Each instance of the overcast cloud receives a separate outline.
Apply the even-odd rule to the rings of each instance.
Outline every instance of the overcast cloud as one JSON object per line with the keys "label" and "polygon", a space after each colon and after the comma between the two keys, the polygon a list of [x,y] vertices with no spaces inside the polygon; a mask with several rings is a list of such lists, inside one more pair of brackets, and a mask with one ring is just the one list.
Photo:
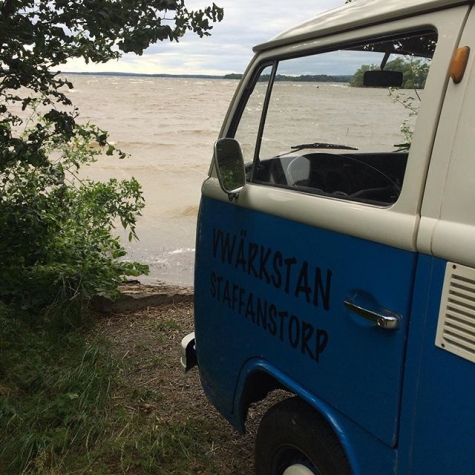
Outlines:
{"label": "overcast cloud", "polygon": [[[343,5],[346,0],[294,0],[290,1],[276,0],[214,0],[218,5],[224,8],[224,20],[213,27],[212,36],[200,39],[197,35],[188,34],[178,43],[160,43],[149,48],[143,56],[125,55],[119,61],[96,65],[86,65],[80,60],[69,62],[63,69],[72,72],[84,71],[93,72],[117,72],[181,74],[209,74],[218,75],[243,72],[252,56],[252,46],[264,42],[284,31],[323,12]],[[189,0],[185,3],[189,9],[198,9],[211,4],[213,0]]]}

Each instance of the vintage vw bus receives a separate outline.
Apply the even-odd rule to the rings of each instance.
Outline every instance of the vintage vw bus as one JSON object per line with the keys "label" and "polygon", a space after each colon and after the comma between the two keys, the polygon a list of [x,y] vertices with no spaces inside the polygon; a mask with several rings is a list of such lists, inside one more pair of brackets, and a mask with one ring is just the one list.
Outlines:
{"label": "vintage vw bus", "polygon": [[363,475],[475,473],[475,151],[475,13],[472,0],[359,0],[314,18],[255,48],[256,54],[240,82],[217,141],[209,177],[203,185],[197,232],[195,280],[195,333],[183,340],[183,365],[190,367],[197,362],[204,391],[232,426],[243,432],[249,404],[265,399],[274,389],[285,389],[290,397],[272,407],[263,417],[256,440],[256,474],[263,475],[359,474]]}

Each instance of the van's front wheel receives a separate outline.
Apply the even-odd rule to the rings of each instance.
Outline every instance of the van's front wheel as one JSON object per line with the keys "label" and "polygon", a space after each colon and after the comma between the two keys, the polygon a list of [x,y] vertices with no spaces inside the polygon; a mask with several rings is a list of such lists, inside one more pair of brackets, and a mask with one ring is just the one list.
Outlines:
{"label": "van's front wheel", "polygon": [[256,475],[351,475],[351,471],[343,448],[328,423],[320,414],[299,398],[295,397],[283,401],[272,407],[263,417],[256,437],[255,460]]}

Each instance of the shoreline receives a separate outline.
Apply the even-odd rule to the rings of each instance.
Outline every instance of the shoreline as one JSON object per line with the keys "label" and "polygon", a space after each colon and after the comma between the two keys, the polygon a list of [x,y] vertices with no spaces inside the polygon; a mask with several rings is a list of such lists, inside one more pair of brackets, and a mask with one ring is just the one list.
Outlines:
{"label": "shoreline", "polygon": [[183,286],[158,282],[157,285],[149,284],[144,284],[137,280],[125,282],[119,286],[120,296],[114,300],[100,296],[94,298],[91,303],[93,309],[101,313],[108,313],[122,311],[133,311],[151,307],[158,307],[169,304],[188,303],[193,303],[194,295],[194,288],[190,286]]}

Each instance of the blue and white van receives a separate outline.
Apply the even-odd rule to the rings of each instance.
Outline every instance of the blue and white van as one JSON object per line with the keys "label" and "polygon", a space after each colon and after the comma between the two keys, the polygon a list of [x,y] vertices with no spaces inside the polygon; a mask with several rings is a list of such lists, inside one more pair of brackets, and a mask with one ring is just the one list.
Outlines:
{"label": "blue and white van", "polygon": [[203,183],[197,233],[195,281],[195,332],[183,340],[183,364],[189,368],[197,361],[203,388],[215,406],[236,429],[243,432],[249,405],[266,398],[274,389],[286,389],[292,396],[272,407],[263,418],[256,439],[256,473],[260,475],[365,474],[475,474],[475,11],[472,0],[358,0],[300,25],[255,48],[255,56],[241,80],[222,127],[207,181]]}

